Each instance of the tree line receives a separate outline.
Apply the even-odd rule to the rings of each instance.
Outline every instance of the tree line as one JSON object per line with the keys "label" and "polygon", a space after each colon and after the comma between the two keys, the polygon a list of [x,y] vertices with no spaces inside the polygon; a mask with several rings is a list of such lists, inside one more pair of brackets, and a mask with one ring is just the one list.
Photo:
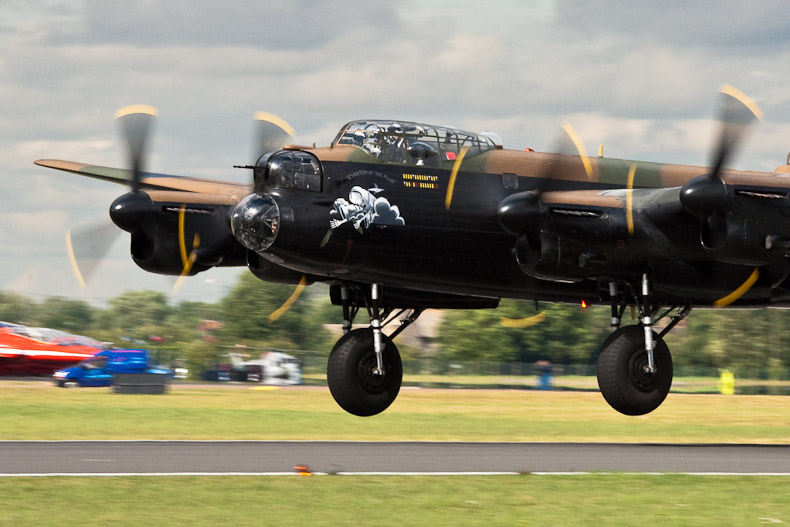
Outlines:
{"label": "tree line", "polygon": [[[0,321],[59,329],[123,346],[142,345],[170,350],[170,356],[186,359],[192,371],[199,371],[218,361],[229,348],[240,345],[255,349],[313,350],[327,355],[337,337],[323,325],[341,323],[341,308],[330,305],[326,286],[319,284],[307,288],[301,298],[279,319],[271,322],[267,317],[294,292],[291,286],[263,282],[245,272],[224,298],[214,303],[187,301],[171,304],[166,293],[151,291],[129,291],[109,300],[104,308],[79,300],[51,297],[38,302],[24,296],[0,291]],[[449,361],[530,362],[545,360],[558,364],[593,364],[600,346],[609,333],[610,312],[608,306],[596,306],[584,309],[574,305],[549,304],[503,300],[497,310],[455,310],[445,312],[437,332],[432,353],[399,344],[404,358],[432,358]],[[790,378],[790,330],[786,321],[790,314],[783,310],[696,310],[666,337],[676,364],[712,368],[759,369],[776,378]],[[365,321],[365,313],[359,313],[358,324]],[[625,316],[623,324],[637,323]]]}
{"label": "tree line", "polygon": [[[474,360],[532,362],[544,360],[562,364],[591,364],[595,362],[601,345],[608,335],[611,315],[609,306],[597,306],[584,309],[577,305],[541,304],[503,300],[498,310],[458,311],[448,313],[440,328],[440,343],[442,356],[459,360]],[[676,365],[709,369],[759,370],[761,375],[782,379],[790,379],[790,311],[775,309],[748,310],[696,309],[665,337]],[[539,317],[539,322],[523,327],[504,327],[502,320],[526,320]],[[627,311],[622,321],[623,325],[639,323],[637,319],[631,320]]]}

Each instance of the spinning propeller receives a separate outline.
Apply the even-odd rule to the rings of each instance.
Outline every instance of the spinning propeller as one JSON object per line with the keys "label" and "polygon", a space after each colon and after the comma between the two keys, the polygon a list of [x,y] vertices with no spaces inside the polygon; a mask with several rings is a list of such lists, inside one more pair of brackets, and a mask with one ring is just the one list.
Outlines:
{"label": "spinning propeller", "polygon": [[153,107],[144,105],[133,105],[122,108],[116,112],[115,117],[125,141],[128,157],[128,164],[131,170],[131,180],[129,185],[131,192],[136,192],[140,189],[140,185],[145,165],[149,133],[158,114],[157,110]]}
{"label": "spinning propeller", "polygon": [[[104,221],[75,231],[67,230],[65,235],[68,254],[74,275],[81,287],[85,287],[86,283],[120,234],[112,223]],[[134,193],[139,191],[145,166],[148,138],[152,127],[158,113],[154,107],[143,105],[131,105],[118,110],[115,115],[126,147],[129,170],[128,181],[130,191]]]}
{"label": "spinning propeller", "polygon": [[[517,261],[522,268],[534,265],[540,257],[540,233],[541,217],[543,205],[541,199],[544,192],[551,190],[557,180],[562,179],[564,174],[574,174],[582,171],[589,180],[593,175],[592,165],[581,141],[574,128],[568,122],[561,126],[562,133],[557,140],[554,153],[550,155],[539,177],[531,179],[535,186],[530,190],[516,193],[509,196],[500,203],[497,213],[498,221],[504,230],[517,236],[515,249]],[[518,328],[525,328],[544,321],[547,313],[541,311],[535,315],[520,319],[501,319],[500,323],[505,327]]]}
{"label": "spinning propeller", "polygon": [[[267,153],[282,149],[287,144],[292,143],[295,130],[288,122],[276,115],[268,112],[258,111],[253,115],[254,127],[254,160],[255,164],[260,157]],[[307,284],[307,277],[303,275],[300,281],[285,302],[267,317],[268,322],[274,322],[286,314],[300,297]],[[272,230],[272,225],[267,223],[263,227]]]}
{"label": "spinning propeller", "polygon": [[[121,232],[116,226],[131,233],[138,231],[152,210],[152,202],[148,194],[141,191],[149,149],[149,139],[158,113],[155,108],[145,105],[133,105],[122,108],[116,112],[115,117],[125,147],[127,168],[126,177],[130,192],[117,198],[110,207],[110,216],[112,223],[104,222],[73,232],[66,230],[66,244],[73,271],[79,283],[83,287]],[[182,204],[179,211],[179,245],[183,269],[173,288],[173,293],[179,289],[184,277],[189,274],[197,257],[197,251],[200,246],[200,236],[196,232],[191,241],[191,248],[187,252],[187,242],[184,231],[184,215],[187,204]]]}
{"label": "spinning propeller", "polygon": [[[695,178],[685,183],[680,192],[679,201],[684,210],[701,220],[703,244],[712,248],[723,246],[726,234],[726,221],[725,214],[728,201],[727,185],[722,178],[723,171],[735,154],[751,124],[762,117],[762,113],[755,103],[739,90],[730,86],[723,86],[720,113],[721,126],[718,140],[714,149],[710,173]],[[577,135],[569,125],[563,125],[564,134],[542,174],[538,177],[533,190],[510,195],[499,204],[498,217],[501,226],[509,233],[520,236],[533,234],[538,227],[541,211],[541,197],[544,192],[550,190],[556,180],[566,178],[565,174],[578,171],[581,163],[588,179],[592,179],[593,173],[591,164]],[[635,164],[629,174],[628,189],[632,188]],[[629,214],[629,233],[632,220]]]}
{"label": "spinning propeller", "polygon": [[[151,231],[162,235],[161,222],[168,214],[177,213],[177,247],[181,270],[173,288],[173,293],[179,289],[185,277],[220,262],[232,239],[230,231],[225,235],[212,218],[213,212],[205,207],[199,197],[205,195],[176,191],[143,191],[149,139],[158,112],[150,106],[136,105],[122,108],[115,115],[125,145],[128,169],[121,175],[128,183],[130,191],[115,200],[110,209],[110,216],[115,226],[106,222],[73,232],[66,231],[66,243],[74,274],[83,288],[93,272],[120,233],[116,226],[133,234],[133,253],[135,236],[142,236],[141,242]],[[258,112],[254,116],[255,152],[256,160],[265,153],[281,149],[283,145],[292,141],[294,130],[286,121],[270,113]],[[283,315],[297,299],[308,281],[304,276],[288,301],[270,315],[269,320],[274,321]],[[223,202],[222,198],[232,200],[231,196],[215,195],[209,203]],[[163,265],[161,259],[156,259],[153,265]],[[154,203],[162,205],[155,208]]]}
{"label": "spinning propeller", "polygon": [[724,85],[719,89],[722,95],[720,106],[720,132],[718,141],[714,149],[710,173],[693,179],[684,184],[680,193],[680,203],[687,212],[701,220],[702,228],[702,242],[711,249],[723,246],[726,238],[726,220],[725,215],[728,198],[727,187],[721,176],[723,171],[736,152],[750,125],[756,121],[762,119],[762,113],[758,106],[746,95],[732,86]]}
{"label": "spinning propeller", "polygon": [[[762,113],[755,103],[740,91],[730,86],[722,86],[719,115],[720,130],[712,152],[710,172],[687,181],[679,190],[677,200],[664,203],[666,212],[660,219],[652,218],[659,222],[687,221],[674,214],[688,214],[700,221],[699,243],[706,249],[719,251],[710,255],[725,262],[727,258],[742,257],[743,246],[728,243],[728,215],[740,213],[725,180],[724,172],[736,153],[751,125],[762,117]],[[515,255],[523,271],[537,278],[556,279],[562,265],[571,279],[585,274],[575,274],[576,264],[568,257],[563,262],[559,246],[549,237],[543,237],[546,212],[558,210],[546,205],[573,201],[572,193],[560,192],[550,198],[546,193],[557,179],[584,179],[577,166],[581,162],[588,178],[592,176],[590,163],[572,129],[564,127],[566,134],[556,154],[550,156],[540,177],[535,179],[535,187],[529,191],[515,193],[503,199],[498,208],[498,220],[504,230],[516,236]],[[624,206],[625,218],[629,235],[635,232],[633,212],[633,183],[637,167],[635,162],[629,169]],[[729,305],[744,295],[759,280],[759,269],[755,268],[747,279],[731,293],[714,302],[717,307]],[[582,252],[586,246],[586,240],[579,237],[585,222],[579,219],[566,233],[577,236],[576,244]],[[580,254],[578,267],[583,269],[590,260],[585,252]],[[584,217],[584,212],[569,208],[564,214]],[[607,251],[606,241],[597,238],[599,251]],[[662,194],[672,199],[672,189],[664,189]],[[597,237],[598,232],[593,229],[590,234]],[[641,253],[631,255],[638,260]],[[605,257],[600,257],[600,261],[606,262]],[[600,256],[591,251],[593,257]],[[688,248],[693,252],[698,248]]]}
{"label": "spinning propeller", "polygon": [[255,129],[254,130],[255,141],[254,145],[256,157],[255,162],[262,154],[280,149],[285,145],[292,142],[295,131],[291,125],[281,118],[273,114],[261,111],[257,111],[253,116]]}
{"label": "spinning propeller", "polygon": [[92,275],[120,234],[116,226],[109,221],[104,221],[97,225],[93,225],[76,230],[67,229],[65,233],[65,240],[72,271],[80,287],[85,288]]}
{"label": "spinning propeller", "polygon": [[[713,152],[712,169],[709,174],[697,177],[685,183],[681,189],[679,199],[681,204],[686,211],[700,220],[700,242],[709,249],[718,249],[725,246],[727,239],[727,210],[729,199],[727,185],[722,178],[723,171],[736,152],[750,126],[756,121],[762,120],[762,112],[755,102],[738,89],[728,85],[720,87],[720,129],[718,141]],[[731,293],[715,301],[714,307],[725,307],[740,298],[756,283],[760,276],[759,268],[755,267],[747,279]]]}
{"label": "spinning propeller", "polygon": [[546,163],[539,177],[530,179],[534,182],[534,189],[510,195],[501,202],[498,209],[498,221],[505,231],[518,236],[535,234],[539,228],[542,205],[541,198],[543,193],[551,190],[557,180],[565,179],[564,174],[583,172],[588,179],[592,179],[593,173],[592,165],[581,141],[575,130],[569,123],[564,123],[561,128],[562,132],[550,157]]}
{"label": "spinning propeller", "polygon": [[198,232],[194,232],[192,243],[192,249],[187,255],[185,229],[186,203],[179,208],[178,219],[178,233],[179,249],[183,270],[174,284],[172,290],[173,293],[177,292],[182,285],[185,278],[189,275],[196,260],[201,239]]}
{"label": "spinning propeller", "polygon": [[[253,135],[254,133],[253,160],[254,164],[265,153],[279,150],[286,144],[293,142],[294,128],[283,119],[271,113],[259,111],[253,115],[254,126]],[[173,292],[178,291],[184,280],[191,272],[200,250],[207,253],[211,252],[214,248],[206,247],[201,248],[201,235],[195,231],[191,241],[192,250],[188,252],[186,245],[189,238],[185,233],[186,216],[187,210],[186,204],[182,204],[179,210],[178,227],[178,234],[179,246],[183,270],[173,288]],[[288,309],[286,308],[282,313],[276,316],[275,320]]]}

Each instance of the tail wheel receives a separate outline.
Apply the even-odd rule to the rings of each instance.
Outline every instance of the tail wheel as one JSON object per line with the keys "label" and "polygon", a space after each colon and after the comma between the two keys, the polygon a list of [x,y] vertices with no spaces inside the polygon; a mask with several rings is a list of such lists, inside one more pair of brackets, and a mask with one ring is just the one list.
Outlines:
{"label": "tail wheel", "polygon": [[644,339],[644,329],[640,326],[628,326],[618,330],[607,339],[597,360],[597,375],[599,387],[605,400],[617,411],[626,415],[644,415],[656,409],[665,399],[671,386],[673,375],[673,367],[671,355],[665,341],[656,339],[654,354],[655,371],[649,372],[647,368],[648,360]]}
{"label": "tail wheel", "polygon": [[346,411],[357,416],[369,416],[377,414],[388,408],[398,395],[402,379],[402,363],[396,346],[389,339],[384,338],[385,348],[383,353],[384,367],[384,375],[375,375],[376,357],[374,350],[373,335],[372,329],[356,329],[343,336],[336,344],[329,357],[327,371],[327,382],[331,393],[336,402]]}

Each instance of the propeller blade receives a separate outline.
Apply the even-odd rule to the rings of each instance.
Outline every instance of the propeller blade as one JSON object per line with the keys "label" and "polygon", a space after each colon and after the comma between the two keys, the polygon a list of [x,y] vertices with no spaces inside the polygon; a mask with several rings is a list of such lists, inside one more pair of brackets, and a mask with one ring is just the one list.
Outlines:
{"label": "propeller blade", "polygon": [[752,100],[742,92],[733,87],[725,85],[721,87],[720,130],[718,140],[713,150],[712,169],[709,174],[696,177],[686,182],[681,189],[680,201],[686,211],[703,221],[703,237],[709,247],[720,247],[724,242],[723,233],[715,231],[726,224],[713,217],[714,213],[723,217],[723,210],[726,206],[728,197],[726,185],[721,177],[723,171],[733,157],[747,130],[753,122],[762,118],[762,112]]}
{"label": "propeller blade", "polygon": [[457,175],[465,157],[470,147],[466,145],[460,148],[460,150],[453,165],[448,183],[445,200],[445,210],[449,211],[452,201]]}
{"label": "propeller blade", "polygon": [[762,120],[762,112],[755,102],[738,89],[728,85],[723,85],[720,89],[721,96],[720,117],[720,129],[718,141],[713,158],[711,178],[720,179],[722,170],[726,167],[736,151],[750,125],[757,120]]}
{"label": "propeller blade", "polygon": [[73,231],[66,229],[65,238],[68,254],[74,275],[81,287],[86,287],[86,283],[92,275],[122,231],[116,228],[114,224],[108,222]]}
{"label": "propeller blade", "polygon": [[553,182],[559,179],[564,179],[562,174],[573,173],[583,170],[588,180],[592,180],[593,174],[592,165],[580,137],[571,124],[566,122],[561,127],[561,132],[555,140],[552,157],[541,174],[534,190],[539,194],[546,190],[551,190]]}
{"label": "propeller blade", "polygon": [[307,278],[304,274],[300,280],[300,281],[288,299],[277,309],[268,316],[268,320],[270,323],[274,322],[283,316],[293,305],[298,299],[307,285]]}
{"label": "propeller blade", "polygon": [[130,188],[133,192],[139,190],[141,178],[144,171],[147,152],[147,145],[149,133],[155,119],[159,114],[154,107],[143,105],[132,105],[119,109],[114,116],[118,122],[127,147],[128,160],[129,166],[132,171],[132,178],[130,182]]}
{"label": "propeller blade", "polygon": [[195,258],[190,258],[193,252],[199,247],[200,237],[198,233],[194,233],[193,244],[193,248],[188,257],[186,246],[185,237],[185,224],[186,204],[182,204],[179,210],[178,225],[179,233],[178,231],[179,246],[182,263],[185,272],[182,272],[182,275],[188,273]]}
{"label": "propeller blade", "polygon": [[533,188],[510,195],[502,200],[499,205],[497,214],[499,223],[505,231],[518,236],[528,235],[536,237],[540,229],[541,203],[541,196],[543,192],[553,190],[557,180],[568,179],[569,175],[586,176],[587,180],[592,180],[593,174],[592,165],[581,140],[575,129],[568,123],[564,123],[561,128],[562,132],[556,141],[555,147],[542,168],[537,178],[530,178]]}
{"label": "propeller blade", "polygon": [[546,318],[546,311],[542,311],[534,315],[520,319],[504,318],[506,317],[500,318],[500,325],[507,328],[517,328],[521,329],[533,326],[543,322]]}
{"label": "propeller blade", "polygon": [[293,127],[283,119],[273,114],[265,112],[259,111],[253,115],[255,130],[255,149],[254,154],[256,160],[264,153],[281,149],[285,145],[292,142],[295,131]]}
{"label": "propeller blade", "polygon": [[187,253],[185,229],[186,204],[182,204],[179,211],[178,222],[178,234],[179,246],[183,269],[179,277],[174,284],[171,291],[174,295],[181,287],[185,279],[190,273],[198,255],[197,251],[200,246],[201,239],[199,233],[195,232],[192,241],[192,249]]}
{"label": "propeller blade", "polygon": [[591,163],[580,137],[571,124],[566,122],[561,127],[564,134],[560,140],[559,147],[555,152],[559,155],[568,156],[574,162],[580,162],[588,179],[591,180],[593,176],[593,172]]}
{"label": "propeller blade", "polygon": [[731,293],[717,300],[713,303],[715,307],[719,308],[728,306],[740,298],[750,290],[760,277],[759,268],[755,267],[750,275],[743,284],[738,287]]}
{"label": "propeller blade", "polygon": [[[182,272],[178,277],[174,283],[170,293],[174,294],[178,292],[183,284],[185,279],[189,274],[193,265],[197,258],[197,249],[193,249],[188,256]],[[199,235],[195,234],[195,239],[196,243],[199,243]]]}

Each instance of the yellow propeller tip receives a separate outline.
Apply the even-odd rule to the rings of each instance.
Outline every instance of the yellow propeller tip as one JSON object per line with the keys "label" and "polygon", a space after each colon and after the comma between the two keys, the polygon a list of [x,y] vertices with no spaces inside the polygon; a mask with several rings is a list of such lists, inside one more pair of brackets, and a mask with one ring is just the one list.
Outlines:
{"label": "yellow propeller tip", "polygon": [[543,322],[546,318],[546,312],[540,312],[535,315],[528,317],[519,319],[503,318],[500,319],[500,325],[509,328],[526,328]]}
{"label": "yellow propeller tip", "polygon": [[293,305],[300,296],[307,285],[307,276],[303,274],[297,286],[287,300],[276,310],[267,317],[268,322],[272,323],[276,321],[286,313]]}
{"label": "yellow propeller tip", "polygon": [[572,142],[578,153],[582,161],[583,166],[588,179],[588,180],[592,180],[593,174],[592,166],[583,144],[579,135],[575,130],[570,123],[566,122],[561,125],[561,129],[565,132]]}
{"label": "yellow propeller tip", "polygon": [[81,271],[80,271],[73,247],[71,233],[70,229],[67,229],[65,233],[65,239],[69,260],[71,265],[72,271],[81,288],[86,288],[86,282]]}
{"label": "yellow propeller tip", "polygon": [[750,97],[740,90],[730,85],[725,84],[719,87],[719,91],[724,94],[734,98],[740,102],[752,112],[758,120],[763,120],[763,112],[755,102]]}
{"label": "yellow propeller tip", "polygon": [[741,284],[738,288],[728,295],[722,298],[717,300],[713,303],[714,307],[720,308],[725,307],[731,304],[742,297],[744,294],[748,292],[760,277],[759,268],[755,267],[753,271],[743,284]]}
{"label": "yellow propeller tip", "polygon": [[445,210],[449,210],[451,205],[456,179],[462,163],[471,146],[465,144],[460,150],[453,165],[450,176],[446,193],[445,202]]}
{"label": "yellow propeller tip", "polygon": [[290,124],[280,117],[274,114],[266,112],[260,111],[256,111],[253,117],[254,120],[264,121],[269,122],[277,126],[283,130],[289,135],[291,136],[295,135],[295,130]]}
{"label": "yellow propeller tip", "polygon": [[126,106],[116,111],[115,116],[116,119],[129,115],[134,114],[145,114],[150,115],[156,117],[158,116],[158,112],[156,108],[152,106],[146,105],[139,104],[133,105]]}

